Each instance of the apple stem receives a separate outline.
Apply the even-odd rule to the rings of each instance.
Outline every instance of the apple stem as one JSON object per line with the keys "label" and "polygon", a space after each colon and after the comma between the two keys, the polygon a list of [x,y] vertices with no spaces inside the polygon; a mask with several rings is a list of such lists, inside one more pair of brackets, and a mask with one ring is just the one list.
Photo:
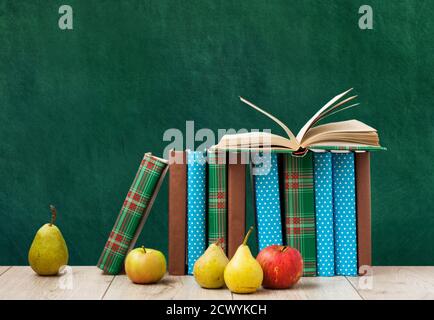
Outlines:
{"label": "apple stem", "polygon": [[284,246],[281,250],[281,252],[283,252],[287,250],[288,248],[288,246]]}
{"label": "apple stem", "polygon": [[52,215],[51,217],[51,221],[49,225],[51,226],[55,223],[57,215],[57,211],[55,207],[53,205],[49,205],[51,206],[49,207]]}
{"label": "apple stem", "polygon": [[244,239],[242,244],[245,245],[246,245],[249,237],[253,230],[253,226],[251,226],[248,231]]}
{"label": "apple stem", "polygon": [[144,246],[141,246],[142,250],[143,248],[144,253],[146,253],[146,250]]}

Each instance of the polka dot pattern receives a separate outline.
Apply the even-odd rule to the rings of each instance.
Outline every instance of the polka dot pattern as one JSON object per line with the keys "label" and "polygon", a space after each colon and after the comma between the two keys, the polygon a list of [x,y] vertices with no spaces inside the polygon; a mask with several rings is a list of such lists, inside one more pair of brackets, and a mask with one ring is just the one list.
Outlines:
{"label": "polka dot pattern", "polygon": [[333,216],[333,202],[332,155],[329,151],[322,153],[314,153],[314,174],[315,196],[316,226],[317,258],[317,276],[332,276],[335,274],[334,253],[334,239]]}
{"label": "polka dot pattern", "polygon": [[354,153],[332,154],[333,172],[333,195],[334,217],[335,253],[335,273],[338,275],[353,276],[357,276],[357,248],[355,194]]}
{"label": "polka dot pattern", "polygon": [[270,245],[277,244],[282,245],[282,231],[281,214],[279,190],[279,182],[278,173],[277,154],[273,153],[274,154],[265,154],[261,157],[261,161],[257,161],[259,155],[252,154],[252,159],[254,170],[255,203],[257,219],[258,238],[259,250],[261,250]]}
{"label": "polka dot pattern", "polygon": [[206,163],[204,153],[199,151],[187,151],[187,191],[188,195],[187,202],[187,254],[188,274],[192,274],[194,265],[197,259],[202,255],[205,250],[206,240],[205,228],[206,210]]}

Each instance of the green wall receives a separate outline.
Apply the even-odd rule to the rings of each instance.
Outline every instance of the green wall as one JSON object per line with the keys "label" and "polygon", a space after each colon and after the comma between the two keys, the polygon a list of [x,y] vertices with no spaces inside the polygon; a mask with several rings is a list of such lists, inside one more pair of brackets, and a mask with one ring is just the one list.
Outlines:
{"label": "green wall", "polygon": [[[167,143],[162,140],[164,131],[169,128],[185,129],[185,120],[195,120],[195,128],[272,128],[275,133],[283,133],[266,118],[239,102],[238,96],[242,95],[267,109],[297,131],[314,112],[334,95],[353,86],[362,106],[339,115],[335,119],[358,118],[379,130],[381,142],[389,151],[376,153],[372,157],[372,188],[374,263],[378,265],[434,265],[433,164],[434,153],[433,70],[434,1],[369,0],[374,12],[374,30],[360,30],[358,8],[367,1],[289,1],[285,0],[205,1],[134,0],[118,1],[66,1],[74,10],[74,30],[65,32],[58,28],[58,8],[64,1],[12,1],[0,0],[0,265],[27,264],[27,252],[36,230],[49,219],[48,204],[54,203],[59,211],[58,223],[68,244],[71,264],[82,265],[96,263],[144,152],[162,153]],[[167,252],[167,185],[166,180],[139,242]],[[252,221],[251,202],[248,198],[249,221]]]}

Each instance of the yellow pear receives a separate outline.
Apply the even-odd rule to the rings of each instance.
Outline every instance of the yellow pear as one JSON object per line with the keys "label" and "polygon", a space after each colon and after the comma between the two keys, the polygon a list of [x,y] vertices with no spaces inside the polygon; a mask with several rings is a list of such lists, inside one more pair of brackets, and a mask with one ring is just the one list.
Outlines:
{"label": "yellow pear", "polygon": [[226,267],[224,273],[224,279],[227,286],[231,292],[238,293],[253,293],[261,286],[263,278],[263,271],[257,260],[253,257],[249,248],[246,243],[254,227],[251,227],[246,235],[242,244],[238,248],[234,255]]}
{"label": "yellow pear", "polygon": [[68,250],[64,239],[61,232],[54,224],[57,214],[56,210],[53,205],[49,207],[52,213],[52,217],[51,222],[44,225],[38,230],[31,245],[28,256],[29,263],[32,269],[39,275],[56,275],[61,267],[67,265],[68,261]]}
{"label": "yellow pear", "polygon": [[193,270],[193,274],[196,281],[201,287],[210,289],[221,288],[224,284],[224,272],[225,268],[229,261],[220,244],[220,240],[215,243],[211,244],[200,258],[195,262]]}

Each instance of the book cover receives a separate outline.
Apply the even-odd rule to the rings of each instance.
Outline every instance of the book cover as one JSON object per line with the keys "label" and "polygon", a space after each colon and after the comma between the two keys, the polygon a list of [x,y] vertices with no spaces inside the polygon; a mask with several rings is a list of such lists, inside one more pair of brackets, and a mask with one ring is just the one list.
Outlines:
{"label": "book cover", "polygon": [[227,181],[226,158],[226,152],[223,152],[210,149],[208,152],[208,245],[219,241],[223,250],[226,252],[227,248]]}
{"label": "book cover", "polygon": [[370,171],[370,152],[355,153],[356,177],[356,190],[357,198],[356,196],[357,212],[357,237],[358,259],[358,266],[359,274],[363,275],[366,271],[366,266],[372,266],[371,239],[371,194]]}
{"label": "book cover", "polygon": [[335,271],[336,275],[353,276],[357,276],[357,245],[356,214],[355,174],[354,165],[354,153],[332,153],[333,173],[333,199],[334,221],[335,247]]}
{"label": "book cover", "polygon": [[278,171],[277,154],[273,153],[252,153],[251,173],[253,177],[254,191],[254,197],[256,216],[257,227],[258,247],[261,250],[270,245],[283,245],[282,235],[281,212],[279,189],[279,182]]}
{"label": "book cover", "polygon": [[205,153],[201,151],[187,151],[187,256],[188,274],[192,274],[194,265],[197,259],[202,255],[205,250],[206,242],[206,167],[206,162]]}
{"label": "book cover", "polygon": [[284,181],[284,208],[286,228],[286,244],[299,250],[303,258],[303,276],[316,276],[316,247],[315,218],[313,174],[312,152],[308,152],[304,157],[295,157],[290,154],[284,154],[284,165],[283,169]]}
{"label": "book cover", "polygon": [[186,239],[187,205],[187,168],[186,155],[185,151],[177,151],[171,150],[169,162],[169,179],[168,202],[168,273],[174,275],[184,275],[186,272]]}
{"label": "book cover", "polygon": [[[240,153],[235,153],[236,158],[233,164],[229,161],[228,166],[228,222],[228,243],[227,252],[229,260],[234,254],[238,247],[242,243],[245,234],[246,194],[246,165],[241,162],[242,157]],[[231,153],[229,153],[229,159],[231,158]]]}
{"label": "book cover", "polygon": [[314,178],[315,200],[316,241],[317,251],[317,276],[332,276],[335,274],[334,255],[334,239],[333,216],[333,203],[332,164],[332,154],[328,152],[313,153],[314,165]]}
{"label": "book cover", "polygon": [[135,244],[139,234],[143,227],[151,208],[168,167],[166,160],[154,156],[150,153],[146,153],[143,158],[132,184],[128,192],[113,228],[106,243],[97,265],[101,269],[108,274],[118,274],[123,267],[124,258]]}

